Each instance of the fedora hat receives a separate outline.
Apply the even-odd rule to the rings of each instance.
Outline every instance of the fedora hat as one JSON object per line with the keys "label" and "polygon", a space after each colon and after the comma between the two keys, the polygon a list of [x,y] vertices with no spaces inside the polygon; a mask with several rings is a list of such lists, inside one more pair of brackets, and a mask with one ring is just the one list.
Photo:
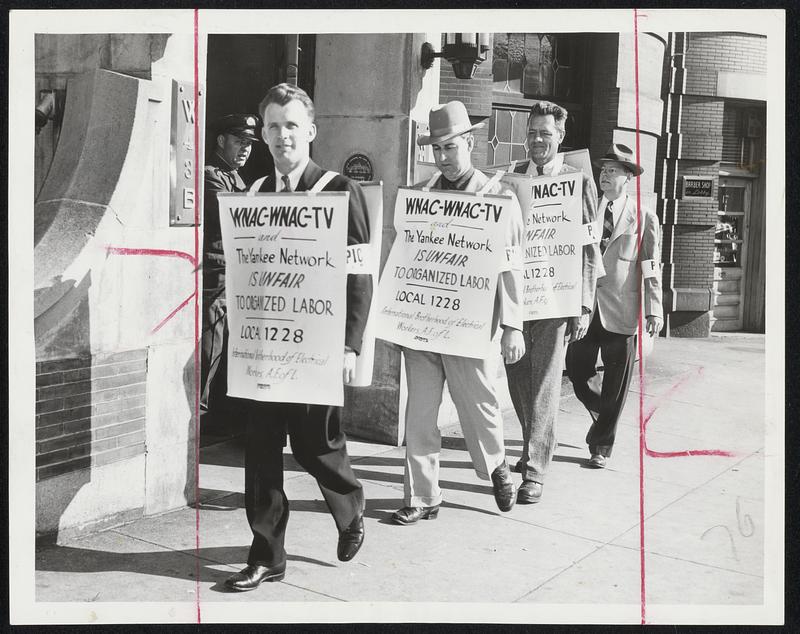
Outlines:
{"label": "fedora hat", "polygon": [[634,176],[641,175],[645,170],[635,162],[632,150],[627,146],[622,144],[614,143],[610,147],[608,152],[601,158],[594,161],[595,166],[602,167],[602,163],[611,162],[616,162],[623,165],[632,172]]}
{"label": "fedora hat", "polygon": [[429,117],[429,134],[420,136],[417,141],[418,145],[427,145],[442,142],[460,135],[483,127],[486,123],[471,124],[465,105],[459,101],[451,101],[445,104],[441,104],[431,109]]}

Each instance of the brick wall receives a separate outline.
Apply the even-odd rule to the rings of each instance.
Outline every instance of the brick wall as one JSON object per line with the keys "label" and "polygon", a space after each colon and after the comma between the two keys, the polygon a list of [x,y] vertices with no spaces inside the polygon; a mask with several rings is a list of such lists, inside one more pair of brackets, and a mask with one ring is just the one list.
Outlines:
{"label": "brick wall", "polygon": [[477,66],[473,79],[457,79],[453,72],[452,65],[443,58],[439,60],[440,65],[440,99],[441,103],[453,100],[458,100],[464,103],[471,117],[479,119],[486,118],[491,115],[492,103],[492,87],[493,83],[492,66],[492,42],[490,37],[487,59]]}
{"label": "brick wall", "polygon": [[135,350],[80,358],[38,362],[36,368],[36,481],[133,457],[145,453],[145,387],[147,364],[147,350]]}
{"label": "brick wall", "polygon": [[760,35],[729,32],[717,33],[687,33],[686,56],[686,69],[710,69],[714,71],[724,71],[754,73],[764,73],[766,68],[767,38]]}
{"label": "brick wall", "polygon": [[685,33],[685,50],[686,90],[687,94],[706,95],[715,95],[717,88],[717,72],[764,73],[766,66],[766,52],[767,42],[766,37],[752,34],[721,32],[719,33]]}
{"label": "brick wall", "polygon": [[[725,99],[716,96],[718,73],[722,71],[745,73],[764,73],[766,63],[766,38],[745,33],[670,33],[665,66],[664,99],[668,106],[664,114],[664,135],[661,140],[658,157],[659,163],[660,208],[665,225],[664,234],[665,253],[671,258],[666,264],[665,286],[689,293],[711,292],[713,285],[714,228],[717,218],[717,198],[719,171],[723,152],[723,126],[725,118]],[[710,176],[713,180],[712,198],[707,199],[682,199],[681,186],[684,175]],[[708,314],[693,316],[671,315],[680,326],[671,334],[708,334],[710,326]],[[690,325],[691,320],[702,324],[701,329]],[[682,305],[679,297],[675,304]]]}
{"label": "brick wall", "polygon": [[485,122],[486,126],[474,132],[475,140],[475,147],[472,154],[473,164],[477,166],[487,165],[488,133],[488,119],[492,112],[492,88],[493,84],[492,65],[492,42],[490,37],[487,59],[478,66],[472,79],[459,79],[455,77],[451,64],[444,59],[440,59],[440,104],[455,100],[463,102],[467,109],[472,123]]}
{"label": "brick wall", "polygon": [[713,250],[714,226],[688,225],[675,225],[672,241],[673,252],[681,255],[675,258],[672,266],[674,286],[678,288],[709,288],[709,280],[713,278],[713,265],[712,258],[708,257],[709,247]]}

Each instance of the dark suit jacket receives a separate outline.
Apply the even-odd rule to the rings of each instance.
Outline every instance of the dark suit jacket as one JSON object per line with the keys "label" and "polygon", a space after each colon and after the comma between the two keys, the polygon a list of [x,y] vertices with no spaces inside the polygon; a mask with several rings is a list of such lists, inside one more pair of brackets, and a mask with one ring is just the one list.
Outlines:
{"label": "dark suit jacket", "polygon": [[[601,254],[597,243],[583,245],[582,254],[582,305],[590,310],[594,307],[597,281],[604,273]],[[582,211],[584,224],[595,224],[597,217],[597,192],[593,180],[580,170],[563,162],[558,175],[576,173],[580,172],[582,176]],[[530,160],[525,160],[517,164],[514,169],[515,173],[526,174]],[[522,213],[527,220],[527,209]]]}
{"label": "dark suit jacket", "polygon": [[[345,339],[345,345],[360,353],[363,334],[369,311],[372,295],[372,277],[368,274],[352,274],[347,276],[347,309]],[[324,187],[322,191],[349,191],[349,210],[347,240],[347,245],[365,244],[369,242],[370,232],[366,202],[359,184],[342,175],[337,175]],[[309,191],[326,171],[310,160],[299,181],[296,191]],[[274,171],[273,171],[261,181],[256,181],[253,186],[259,192],[276,192],[276,187]]]}
{"label": "dark suit jacket", "polygon": [[246,184],[236,170],[232,170],[215,152],[206,164],[204,171],[204,198],[203,237],[204,241],[203,286],[206,290],[224,289],[225,262],[219,216],[219,210],[217,196],[217,192],[246,192]]}

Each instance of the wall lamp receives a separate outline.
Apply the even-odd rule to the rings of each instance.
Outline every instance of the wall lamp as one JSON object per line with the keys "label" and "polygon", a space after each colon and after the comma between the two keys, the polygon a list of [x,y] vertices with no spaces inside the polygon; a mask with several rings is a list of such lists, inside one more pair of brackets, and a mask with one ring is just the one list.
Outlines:
{"label": "wall lamp", "polygon": [[430,69],[434,62],[435,58],[440,57],[445,59],[452,64],[455,76],[460,79],[471,79],[474,75],[476,69],[479,64],[486,60],[486,55],[489,49],[489,35],[485,33],[446,33],[444,44],[441,51],[437,53],[432,45],[426,41],[422,46],[421,53],[421,64],[423,68]]}

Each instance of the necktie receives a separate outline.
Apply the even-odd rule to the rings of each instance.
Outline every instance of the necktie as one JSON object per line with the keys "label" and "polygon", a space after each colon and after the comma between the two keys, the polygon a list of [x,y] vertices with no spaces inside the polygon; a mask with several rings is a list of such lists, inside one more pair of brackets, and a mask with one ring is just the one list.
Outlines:
{"label": "necktie", "polygon": [[605,208],[602,238],[600,244],[601,255],[605,252],[609,241],[612,234],[614,225],[613,222],[612,203],[610,200]]}
{"label": "necktie", "polygon": [[292,192],[291,184],[288,175],[282,175],[283,188],[282,188],[281,192]]}
{"label": "necktie", "polygon": [[537,173],[538,175],[542,175],[544,174],[544,170],[543,166],[539,165],[537,165]]}

